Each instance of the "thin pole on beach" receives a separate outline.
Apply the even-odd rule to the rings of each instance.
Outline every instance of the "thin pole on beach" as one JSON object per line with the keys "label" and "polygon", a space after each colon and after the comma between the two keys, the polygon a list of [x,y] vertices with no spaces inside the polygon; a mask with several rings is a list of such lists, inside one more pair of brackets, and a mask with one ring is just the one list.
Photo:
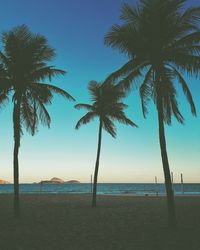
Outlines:
{"label": "thin pole on beach", "polygon": [[93,184],[93,176],[92,173],[90,177],[91,188],[91,192],[92,194]]}
{"label": "thin pole on beach", "polygon": [[171,172],[171,182],[173,185],[173,172]]}
{"label": "thin pole on beach", "polygon": [[155,180],[156,188],[156,194],[158,197],[158,189],[157,180],[157,176],[155,176]]}
{"label": "thin pole on beach", "polygon": [[182,190],[182,194],[184,194],[184,185],[183,178],[183,174],[181,172],[181,180]]}
{"label": "thin pole on beach", "polygon": [[173,191],[174,189],[173,183],[174,184],[173,172],[171,172],[171,179],[172,187]]}

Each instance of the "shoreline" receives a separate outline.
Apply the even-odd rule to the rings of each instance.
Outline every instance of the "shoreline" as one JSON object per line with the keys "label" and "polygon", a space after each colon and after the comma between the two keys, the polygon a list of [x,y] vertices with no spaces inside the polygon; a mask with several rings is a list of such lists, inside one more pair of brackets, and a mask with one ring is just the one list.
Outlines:
{"label": "shoreline", "polygon": [[[121,196],[165,196],[165,189],[164,184],[147,184],[139,183],[141,184],[128,183],[130,184],[122,183],[111,183],[113,184],[105,183],[98,183],[98,195]],[[84,194],[90,194],[92,189],[92,185],[88,183],[68,184],[20,184],[19,189],[21,194],[34,194],[32,193],[39,194],[49,194],[47,193],[56,194],[71,194],[75,193],[83,195]],[[200,196],[200,184],[186,184],[186,182],[183,186],[180,184],[174,184],[174,190],[175,196]],[[13,193],[14,189],[13,184],[2,184],[0,187],[0,193]]]}
{"label": "shoreline", "polygon": [[[65,193],[57,192],[59,193],[53,192],[41,192],[43,193],[37,192],[22,192],[24,193],[19,193],[20,197],[25,196],[34,196],[38,197],[43,196],[45,197],[46,196],[71,197],[88,197],[86,198],[92,197],[92,193],[81,193],[71,192]],[[151,194],[152,195],[130,194],[97,194],[97,199],[98,197],[105,198],[109,197],[118,198],[124,198],[129,197],[134,199],[135,198],[158,198],[165,198],[167,197],[166,194],[153,195]],[[189,195],[185,194],[187,195],[176,195],[173,197],[178,198],[199,198],[200,196],[199,194]],[[12,196],[15,194],[13,193],[0,193],[0,197],[3,196]]]}
{"label": "shoreline", "polygon": [[[97,192],[97,196],[103,196],[108,197],[106,196],[121,197],[166,197],[166,194],[141,194],[123,193],[100,193],[98,194]],[[21,197],[21,195],[67,195],[76,195],[91,196],[92,194],[93,193],[75,192],[43,192],[37,191],[39,192],[23,192],[19,193]],[[200,194],[175,194],[174,196],[175,198],[178,197],[200,197]],[[0,191],[0,196],[3,195],[14,195],[14,192],[3,192],[1,193]]]}

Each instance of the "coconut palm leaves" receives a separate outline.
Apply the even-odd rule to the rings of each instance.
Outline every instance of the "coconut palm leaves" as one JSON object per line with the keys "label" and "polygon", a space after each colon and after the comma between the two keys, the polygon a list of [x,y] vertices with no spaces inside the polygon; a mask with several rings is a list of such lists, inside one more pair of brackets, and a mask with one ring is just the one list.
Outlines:
{"label": "coconut palm leaves", "polygon": [[[124,20],[124,24],[120,26],[116,25],[112,27],[111,31],[106,35],[105,40],[106,44],[127,54],[130,59],[122,68],[110,75],[108,79],[116,80],[120,78],[123,87],[127,89],[132,85],[135,78],[141,76],[141,72],[145,72],[146,76],[142,89],[146,85],[147,90],[153,89],[150,82],[154,82],[153,79],[156,65],[162,65],[162,78],[166,80],[161,83],[167,86],[173,85],[175,78],[182,87],[191,107],[192,113],[195,115],[194,103],[189,88],[184,88],[187,84],[182,75],[184,72],[197,75],[199,74],[200,52],[200,32],[197,23],[200,16],[200,8],[192,8],[182,13],[180,9],[185,1],[174,1],[154,0],[152,1],[141,1],[139,6],[135,7],[131,7],[125,3],[122,10],[121,19]],[[174,112],[171,107],[172,114]],[[161,75],[161,68],[159,70]]]}
{"label": "coconut palm leaves", "polygon": [[[119,82],[119,85],[125,90],[129,90],[137,78],[141,82],[140,93],[144,116],[146,116],[148,109],[148,101],[153,100],[158,111],[159,131],[163,164],[168,201],[169,215],[169,222],[172,226],[176,225],[174,202],[168,163],[163,122],[171,125],[171,117],[174,116],[178,122],[183,123],[184,119],[179,109],[178,103],[176,86],[179,84],[183,90],[191,109],[192,114],[196,116],[196,110],[192,96],[183,74],[198,76],[200,72],[200,31],[198,25],[200,18],[200,8],[190,8],[184,12],[182,7],[186,0],[141,0],[137,6],[131,6],[124,4],[122,10],[121,17],[123,24],[113,26],[105,38],[105,43],[113,48],[118,50],[128,56],[129,61],[118,70],[110,75],[106,81],[112,81]],[[141,73],[143,77],[143,82],[142,80]]]}
{"label": "coconut palm leaves", "polygon": [[123,103],[119,101],[124,97],[124,92],[119,89],[118,87],[111,84],[103,84],[101,85],[96,82],[92,81],[88,87],[91,97],[92,101],[92,105],[86,104],[77,104],[75,107],[78,109],[85,109],[89,112],[79,120],[76,126],[77,130],[82,124],[86,124],[95,118],[101,118],[103,127],[111,136],[116,137],[116,128],[113,122],[114,120],[127,125],[136,126],[134,123],[127,118],[123,110],[128,106]]}
{"label": "coconut palm leaves", "polygon": [[76,129],[79,129],[81,125],[84,125],[92,121],[93,119],[98,118],[99,120],[98,146],[97,153],[97,157],[95,167],[94,178],[93,193],[92,206],[95,207],[96,205],[96,198],[97,182],[100,156],[102,135],[102,129],[109,133],[112,137],[116,138],[116,128],[114,122],[117,121],[126,125],[129,125],[136,128],[136,124],[126,117],[124,110],[128,106],[121,102],[121,100],[125,94],[119,87],[112,84],[99,84],[94,81],[89,83],[88,89],[90,93],[92,104],[77,104],[74,108],[81,109],[86,109],[88,112],[78,121],[76,125]]}
{"label": "coconut palm leaves", "polygon": [[54,76],[65,75],[65,72],[52,66],[46,64],[55,57],[55,52],[48,44],[48,42],[45,37],[31,33],[27,27],[23,25],[3,34],[2,39],[3,49],[0,53],[0,99],[3,101],[7,100],[10,93],[13,93],[12,100],[14,105],[13,112],[14,138],[15,142],[14,151],[14,187],[15,195],[14,206],[15,216],[19,217],[19,208],[18,163],[18,153],[20,145],[20,140],[22,132],[22,128],[25,127],[27,131],[34,135],[37,130],[39,122],[49,127],[51,121],[50,116],[46,108],[46,104],[51,104],[54,93],[59,94],[69,100],[74,100],[72,96],[65,91],[55,86],[48,84],[42,82],[48,78],[50,82]]}

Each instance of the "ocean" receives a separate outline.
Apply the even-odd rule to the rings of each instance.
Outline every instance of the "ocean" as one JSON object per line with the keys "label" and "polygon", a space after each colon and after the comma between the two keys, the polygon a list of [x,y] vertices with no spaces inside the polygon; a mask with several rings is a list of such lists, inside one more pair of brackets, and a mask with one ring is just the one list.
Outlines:
{"label": "ocean", "polygon": [[[97,194],[112,195],[149,195],[153,196],[158,195],[165,195],[165,188],[164,184],[156,184],[142,183],[138,184],[134,183],[98,183]],[[66,193],[75,193],[82,194],[91,193],[91,184],[87,183],[81,183],[79,184],[21,184],[19,185],[20,189],[20,193],[29,194],[33,194],[38,193],[36,194],[52,193],[57,194]],[[200,184],[190,184],[185,183],[184,185],[178,184],[173,184],[173,187],[175,195],[200,195]],[[5,184],[0,186],[0,193],[13,193],[14,189],[12,184]]]}

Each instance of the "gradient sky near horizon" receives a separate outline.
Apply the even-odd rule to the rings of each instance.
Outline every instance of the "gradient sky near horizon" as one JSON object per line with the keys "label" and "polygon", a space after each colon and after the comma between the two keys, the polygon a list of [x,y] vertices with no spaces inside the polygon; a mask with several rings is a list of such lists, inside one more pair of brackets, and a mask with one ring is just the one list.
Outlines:
{"label": "gradient sky near horizon", "polygon": [[[113,24],[119,23],[120,8],[124,1],[120,0],[38,0],[31,1],[23,0],[1,0],[0,19],[0,31],[6,31],[17,25],[26,24],[34,32],[42,34],[48,38],[50,45],[56,49],[57,55],[52,64],[59,68],[68,71],[65,76],[53,80],[52,83],[67,90],[78,102],[89,103],[89,98],[87,90],[88,81],[93,80],[102,81],[110,73],[122,66],[127,60],[125,56],[104,45],[103,37]],[[84,113],[73,108],[75,103],[67,102],[61,98],[55,97],[53,105],[48,107],[52,120],[51,129],[40,126],[37,134],[33,137],[24,131],[21,143],[19,161],[20,159],[20,182],[36,182],[54,177],[59,177],[65,180],[76,179],[82,182],[89,182],[90,176],[93,172],[96,155],[98,125],[97,121],[92,122],[86,126],[81,127],[77,132],[74,128],[76,123]],[[156,111],[154,106],[150,104],[148,119],[143,119],[138,91],[134,91],[125,101],[129,106],[127,114],[139,127],[138,129],[121,125],[117,125],[118,134],[116,139],[103,132],[102,150],[99,175],[99,182],[153,182],[156,175],[159,182],[164,182],[158,136],[158,129]],[[200,116],[193,118],[185,99],[180,91],[179,98],[182,112],[185,118],[185,126],[180,125],[174,119],[171,127],[166,127],[166,133],[169,159],[175,182],[180,182],[180,173],[183,173],[185,182],[200,182]],[[0,179],[12,181],[13,169],[12,165],[13,143],[12,118],[12,103],[0,110]],[[200,114],[200,79],[187,78],[196,104],[198,114]],[[191,0],[186,3],[186,7],[197,4]],[[125,1],[132,4],[136,1]]]}

